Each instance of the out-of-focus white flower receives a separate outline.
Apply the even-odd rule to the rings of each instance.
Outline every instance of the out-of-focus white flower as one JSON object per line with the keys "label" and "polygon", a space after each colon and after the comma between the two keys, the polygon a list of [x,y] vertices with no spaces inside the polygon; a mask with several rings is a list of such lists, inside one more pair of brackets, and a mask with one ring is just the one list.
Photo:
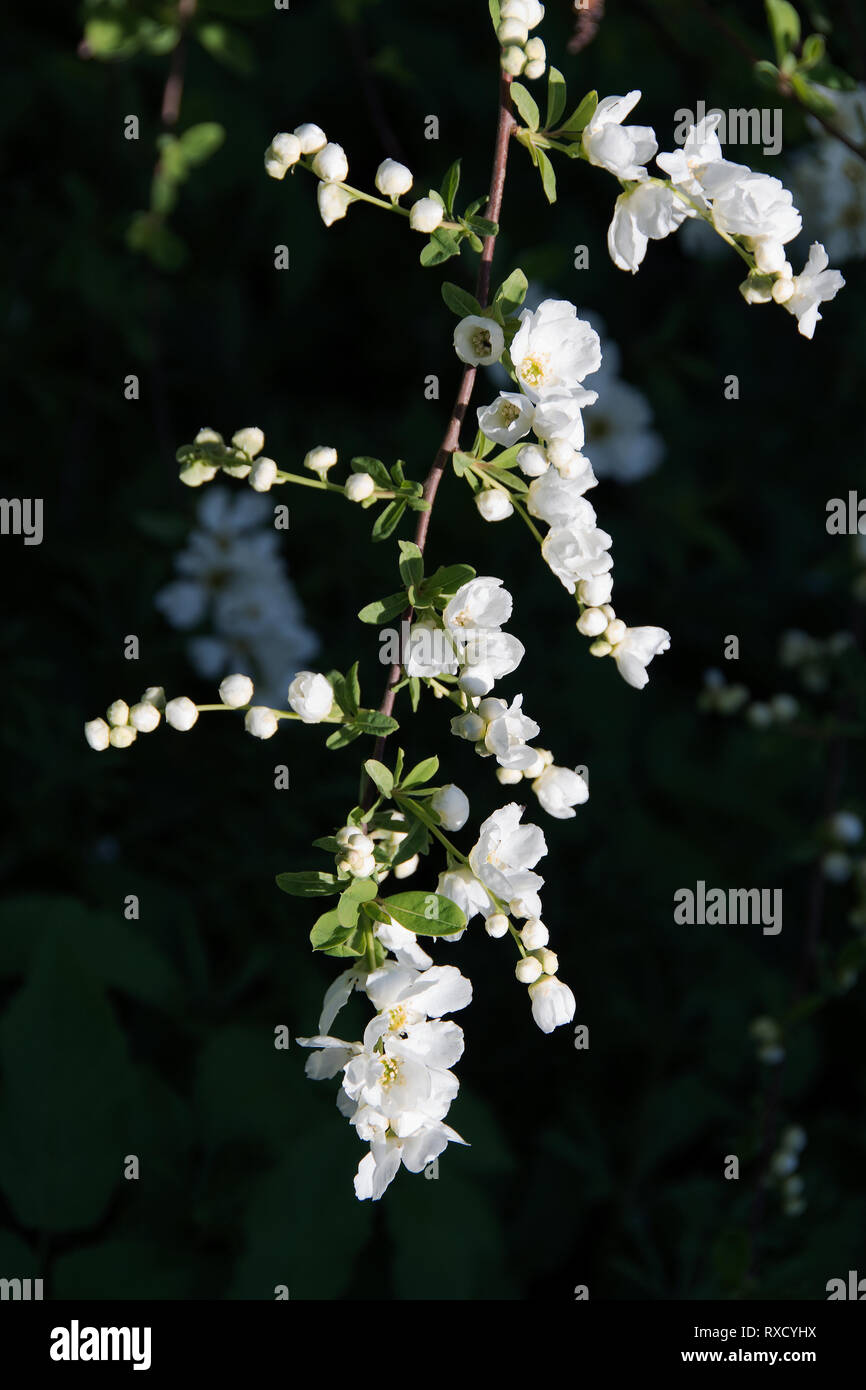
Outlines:
{"label": "out-of-focus white flower", "polygon": [[409,222],[412,229],[429,235],[438,228],[444,219],[444,207],[432,197],[423,197],[415,202],[410,209]]}
{"label": "out-of-focus white flower", "polygon": [[544,1033],[550,1033],[556,1028],[572,1022],[576,1008],[576,1002],[572,991],[558,979],[546,975],[529,986],[533,1020]]}
{"label": "out-of-focus white flower", "polygon": [[536,310],[523,309],[520,315],[520,326],[511,344],[511,355],[517,377],[530,399],[538,403],[552,387],[567,392],[577,388],[586,376],[597,370],[602,358],[598,335],[589,324],[578,318],[575,306],[567,301],[550,299],[542,302]]}
{"label": "out-of-focus white flower", "polygon": [[484,520],[490,522],[496,522],[506,519],[512,515],[514,510],[512,502],[505,491],[497,488],[490,488],[483,490],[475,495],[475,502],[477,509]]}
{"label": "out-of-focus white flower", "polygon": [[454,331],[454,348],[460,360],[469,365],[478,366],[490,366],[500,358],[505,345],[503,328],[493,319],[476,315],[469,315],[460,320]]}
{"label": "out-of-focus white flower", "polygon": [[477,414],[479,428],[485,436],[503,447],[509,447],[527,434],[532,427],[534,411],[532,404],[522,393],[501,392],[495,401],[489,405],[478,409]]}
{"label": "out-of-focus white flower", "polygon": [[194,726],[198,719],[198,711],[193,701],[186,697],[176,697],[167,703],[165,709],[165,718],[167,723],[177,730],[182,731],[188,731]]}
{"label": "out-of-focus white flower", "polygon": [[250,704],[254,691],[254,686],[252,680],[244,674],[233,674],[224,678],[219,687],[219,693],[222,703],[233,708],[238,708]]}
{"label": "out-of-focus white flower", "polygon": [[430,801],[431,808],[438,816],[441,824],[446,830],[454,832],[462,829],[469,817],[470,807],[468,798],[462,790],[454,784],[446,784],[435,792]]}
{"label": "out-of-focus white flower", "polygon": [[670,634],[661,628],[649,626],[627,629],[624,636],[613,648],[612,652],[621,676],[634,688],[643,689],[649,681],[647,667],[653,657],[668,650],[670,646]]}
{"label": "out-of-focus white flower", "polygon": [[411,189],[413,182],[413,177],[410,170],[400,162],[387,158],[379,165],[375,178],[375,183],[378,190],[383,196],[395,201]]}
{"label": "out-of-focus white flower", "polygon": [[278,717],[271,708],[263,706],[253,706],[247,712],[244,720],[245,730],[258,739],[267,739],[276,734],[278,727]]}
{"label": "out-of-focus white flower", "polygon": [[574,806],[585,803],[588,799],[589,793],[587,784],[583,776],[567,768],[551,766],[543,771],[532,783],[532,788],[544,810],[553,817],[559,819],[571,818],[575,816]]}
{"label": "out-of-focus white flower", "polygon": [[582,134],[582,145],[589,162],[605,169],[622,179],[641,180],[648,176],[644,165],[656,152],[658,148],[654,130],[647,126],[624,126],[622,122],[640,100],[641,92],[634,89],[625,96],[611,96],[601,100]]}
{"label": "out-of-focus white flower", "polygon": [[859,816],[849,811],[839,811],[829,818],[828,827],[831,836],[843,844],[850,845],[857,843],[863,836],[863,821]]}
{"label": "out-of-focus white flower", "polygon": [[333,705],[334,691],[328,679],[322,674],[309,671],[301,671],[297,675],[288,688],[288,701],[293,711],[298,714],[304,723],[318,723],[327,718]]}

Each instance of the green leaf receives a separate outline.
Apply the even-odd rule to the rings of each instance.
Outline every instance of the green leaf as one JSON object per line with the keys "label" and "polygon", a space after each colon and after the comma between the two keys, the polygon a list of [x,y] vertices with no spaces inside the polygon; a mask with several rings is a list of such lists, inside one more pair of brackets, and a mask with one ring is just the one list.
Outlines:
{"label": "green leaf", "polygon": [[188,164],[199,165],[211,157],[224,143],[226,133],[224,127],[216,122],[203,122],[189,128],[179,136],[179,144],[184,158]]}
{"label": "green leaf", "polygon": [[326,747],[333,750],[341,748],[349,744],[359,737],[360,737],[364,730],[350,726],[341,726],[332,733],[326,740]]}
{"label": "green leaf", "polygon": [[456,450],[452,456],[452,462],[455,472],[458,477],[462,477],[472,473],[478,465],[478,460],[477,458],[462,451]]}
{"label": "green leaf", "polygon": [[414,891],[396,895],[383,901],[383,905],[399,924],[419,935],[439,936],[452,934],[465,927],[465,916],[455,903],[439,894]]}
{"label": "green leaf", "polygon": [[440,228],[431,234],[430,240],[422,249],[420,255],[420,262],[424,267],[428,267],[443,263],[459,253],[460,246],[459,239],[455,233],[446,229]]}
{"label": "green leaf", "polygon": [[816,66],[824,60],[826,49],[826,43],[824,37],[818,34],[810,34],[803,43],[800,64],[801,71],[810,69]]}
{"label": "green leaf", "polygon": [[400,553],[399,568],[400,576],[408,588],[419,583],[423,580],[424,572],[423,558],[421,550],[414,542],[400,541],[399,546]]}
{"label": "green leaf", "polygon": [[473,315],[482,315],[482,307],[474,296],[450,282],[445,281],[440,288],[444,302],[451,311],[461,318]]}
{"label": "green leaf", "polygon": [[398,721],[390,716],[384,715],[377,711],[367,710],[360,710],[353,722],[353,728],[361,733],[370,734],[377,736],[386,735],[396,731],[399,727]]}
{"label": "green leaf", "polygon": [[386,766],[376,759],[367,759],[364,764],[367,774],[382,794],[389,798],[393,790],[394,780],[392,773]]}
{"label": "green leaf", "polygon": [[351,936],[354,929],[354,923],[347,927],[341,923],[338,913],[338,909],[332,909],[318,918],[310,932],[310,941],[314,950],[326,950],[343,944]]}
{"label": "green leaf", "polygon": [[458,158],[449,168],[446,173],[441,186],[441,195],[448,218],[453,217],[454,201],[460,184],[462,159]]}
{"label": "green leaf", "polygon": [[557,192],[556,176],[552,162],[542,149],[538,149],[538,166],[541,172],[543,189],[549,203],[553,204],[556,200]]}
{"label": "green leaf", "polygon": [[358,662],[356,661],[350,668],[346,676],[344,684],[344,695],[346,712],[353,716],[357,713],[360,703],[361,695],[358,671]]}
{"label": "green leaf", "polygon": [[760,60],[754,64],[753,73],[760,85],[770,90],[778,91],[780,76],[778,68],[772,63],[766,60]]}
{"label": "green leaf", "polygon": [[488,0],[488,4],[494,30],[498,29],[501,17],[501,9],[500,0]]}
{"label": "green leaf", "polygon": [[534,132],[538,130],[540,125],[540,113],[538,105],[527,88],[518,82],[513,82],[511,86],[511,94],[513,102],[528,128]]}
{"label": "green leaf", "polygon": [[467,224],[476,232],[485,237],[490,236],[497,236],[499,232],[499,224],[484,217],[478,216],[466,217]]}
{"label": "green leaf", "polygon": [[362,456],[351,459],[350,465],[354,473],[367,473],[371,476],[378,487],[385,489],[391,489],[391,477],[383,462],[376,458]]}
{"label": "green leaf", "polygon": [[516,312],[523,303],[528,289],[528,279],[524,272],[518,268],[512,272],[500,286],[494,298],[494,305],[501,307],[503,314],[507,316]]}
{"label": "green leaf", "polygon": [[436,774],[439,768],[439,761],[438,756],[434,755],[419,762],[403,779],[400,790],[405,790],[415,786],[419,786],[431,780]]}
{"label": "green leaf", "polygon": [[382,541],[390,537],[396,529],[409,503],[406,498],[397,498],[390,502],[377,517],[372,529],[371,535],[374,542]]}
{"label": "green leaf", "polygon": [[313,847],[319,848],[330,853],[336,854],[341,851],[344,847],[340,845],[334,836],[327,836],[318,838],[312,841]]}
{"label": "green leaf", "polygon": [[426,579],[422,587],[425,595],[429,599],[433,600],[452,596],[464,584],[475,578],[476,572],[471,566],[463,564],[457,564],[449,566],[440,567],[430,576]]}
{"label": "green leaf", "polygon": [[562,73],[557,69],[551,66],[548,73],[548,96],[545,126],[549,131],[554,129],[565,107],[567,99],[566,83]]}
{"label": "green leaf", "polygon": [[332,895],[340,892],[341,884],[334,874],[317,871],[281,872],[276,877],[277,886],[285,893],[303,898]]}
{"label": "green leaf", "polygon": [[794,72],[790,78],[791,85],[804,106],[816,115],[831,119],[836,115],[836,107],[832,100],[828,98],[813,86],[799,72]]}
{"label": "green leaf", "polygon": [[593,90],[586,95],[566,123],[560,127],[558,133],[576,136],[580,135],[594,114],[598,104],[598,96],[597,91]]}
{"label": "green leaf", "polygon": [[793,5],[786,0],[765,0],[765,7],[776,51],[777,60],[780,65],[786,55],[799,45],[801,32],[799,16]]}
{"label": "green leaf", "polygon": [[409,683],[410,697],[413,713],[417,712],[420,701],[420,681],[417,676],[409,677]]}
{"label": "green leaf", "polygon": [[376,897],[379,888],[374,879],[354,879],[342,894],[336,910],[338,920],[341,926],[354,929],[357,924],[360,906],[362,902],[369,901]]}
{"label": "green leaf", "polygon": [[195,25],[193,32],[200,43],[214,59],[230,69],[246,76],[252,72],[254,65],[253,49],[248,39],[239,31],[227,25],[216,22],[207,22]]}
{"label": "green leaf", "polygon": [[408,606],[408,594],[402,590],[382,599],[373,601],[360,610],[357,616],[360,621],[369,624],[378,624],[385,622],[406,610]]}
{"label": "green leaf", "polygon": [[[405,862],[416,854],[425,855],[430,849],[430,834],[426,825],[418,819],[412,819],[405,839],[401,842],[398,850],[392,861],[395,866]],[[400,828],[405,832],[405,823]]]}

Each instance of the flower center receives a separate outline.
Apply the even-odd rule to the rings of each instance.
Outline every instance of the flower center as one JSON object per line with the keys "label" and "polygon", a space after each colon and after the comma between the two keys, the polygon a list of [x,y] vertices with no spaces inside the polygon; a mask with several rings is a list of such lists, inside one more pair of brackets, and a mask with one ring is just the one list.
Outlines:
{"label": "flower center", "polygon": [[407,1017],[405,1006],[399,1005],[388,1011],[390,1029],[394,1032],[406,1027]]}
{"label": "flower center", "polygon": [[499,414],[501,423],[505,426],[509,425],[519,418],[520,414],[519,408],[512,402],[504,401],[500,406]]}
{"label": "flower center", "polygon": [[489,329],[479,327],[474,330],[471,336],[471,341],[473,350],[476,356],[481,357],[490,356],[492,352],[492,345]]}
{"label": "flower center", "polygon": [[528,356],[523,359],[520,365],[519,375],[530,387],[538,388],[544,381],[548,364],[545,356],[538,354],[534,356]]}
{"label": "flower center", "polygon": [[394,1081],[398,1078],[399,1072],[399,1062],[393,1057],[385,1056],[382,1059],[383,1072],[382,1070],[381,1084],[385,1087],[390,1087]]}

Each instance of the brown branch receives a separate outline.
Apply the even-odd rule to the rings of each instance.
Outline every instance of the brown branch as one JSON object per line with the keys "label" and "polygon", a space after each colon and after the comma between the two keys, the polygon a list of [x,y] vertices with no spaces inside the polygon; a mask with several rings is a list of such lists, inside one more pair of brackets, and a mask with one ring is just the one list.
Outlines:
{"label": "brown branch", "polygon": [[173,127],[179,119],[183,92],[188,38],[187,31],[196,11],[198,0],[179,0],[177,16],[180,36],[173,52],[171,66],[164,90],[161,112],[161,119],[164,127]]}
{"label": "brown branch", "polygon": [[576,30],[567,45],[567,52],[572,55],[580,52],[592,42],[604,17],[605,7],[605,0],[573,0],[572,8],[577,12]]}
{"label": "brown branch", "polygon": [[[427,540],[432,511],[439,485],[452,454],[459,448],[461,430],[476,380],[476,367],[467,365],[463,371],[446,432],[424,485],[423,496],[429,507],[419,514],[414,541],[423,553]],[[516,125],[512,112],[510,95],[511,77],[503,71],[501,75],[497,129],[492,171],[485,216],[488,220],[499,223],[502,206],[510,138]],[[476,298],[482,307],[487,307],[496,237],[490,234],[484,239],[476,286]],[[395,688],[401,678],[402,666],[395,662],[390,668],[379,712],[390,716],[394,704]],[[384,750],[386,735],[377,738],[373,757],[380,761]],[[371,781],[367,778],[361,804],[368,805],[373,789]],[[413,610],[410,606],[401,619],[401,634],[405,630],[403,624],[411,622]]]}

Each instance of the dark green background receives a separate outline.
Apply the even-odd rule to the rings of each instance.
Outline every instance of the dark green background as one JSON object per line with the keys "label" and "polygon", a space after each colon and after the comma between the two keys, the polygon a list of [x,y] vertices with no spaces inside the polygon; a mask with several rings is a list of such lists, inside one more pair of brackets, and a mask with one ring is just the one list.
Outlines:
{"label": "dark green background", "polygon": [[[485,526],[458,478],[445,478],[430,530],[430,564],[464,562],[506,579],[528,658],[507,689],[520,689],[560,762],[588,764],[592,797],[573,822],[553,822],[529,802],[549,841],[545,916],[592,1045],[577,1053],[568,1027],[546,1038],[534,1026],[508,950],[476,927],[452,955],[476,985],[452,1121],[473,1147],[446,1153],[436,1183],[402,1173],[379,1207],[355,1203],[351,1182],[362,1148],[334,1107],[334,1084],[307,1082],[300,1048],[274,1052],[273,1027],[310,1034],[335,963],[309,954],[313,908],[275,890],[277,871],[327,864],[308,842],[333,830],[356,799],[362,744],[329,754],[317,729],[293,728],[262,745],[215,718],[183,739],[169,731],[100,757],[84,745],[82,722],[153,681],[208,701],[213,688],[190,675],[182,640],[152,607],[193,518],[197,497],[178,484],[173,452],[205,422],[226,433],[255,422],[286,468],[316,442],[393,461],[423,479],[442,434],[458,372],[440,280],[473,281],[471,261],[422,272],[417,234],[362,205],[325,232],[309,180],[268,181],[260,161],[272,133],[314,119],[347,148],[355,181],[368,188],[384,150],[358,57],[422,190],[462,153],[466,199],[485,191],[495,119],[497,57],[483,1],[293,3],[288,15],[259,0],[208,0],[206,10],[245,37],[239,72],[191,45],[180,128],[211,119],[227,127],[227,143],[185,186],[171,226],[190,248],[186,266],[168,275],[125,248],[129,218],[147,202],[167,56],[106,63],[79,58],[80,15],[30,6],[7,53],[4,140],[6,495],[45,497],[46,537],[38,549],[4,537],[3,769],[12,824],[2,852],[7,894],[0,913],[0,1276],[43,1275],[50,1297],[266,1298],[285,1283],[294,1298],[570,1299],[579,1283],[595,1298],[823,1297],[826,1282],[863,1262],[863,991],[834,998],[791,1038],[779,1119],[805,1125],[806,1214],[787,1219],[769,1194],[751,1281],[745,1275],[762,1092],[768,1080],[746,1032],[753,1016],[782,1009],[800,968],[818,823],[824,809],[828,739],[710,719],[695,708],[703,671],[736,633],[742,652],[733,674],[763,697],[792,684],[774,656],[779,635],[793,625],[823,635],[851,626],[849,543],[824,533],[825,500],[859,484],[863,457],[863,266],[846,263],[847,285],[808,343],[781,309],[744,306],[737,258],[696,262],[673,239],[652,245],[638,277],[614,269],[604,243],[617,184],[603,171],[559,161],[561,199],[549,210],[524,150],[513,148],[494,278],[520,265],[549,291],[602,315],[623,356],[623,374],[649,397],[667,453],[658,473],[632,488],[604,482],[591,497],[614,542],[617,611],[630,622],[666,625],[673,642],[641,695],[574,634],[572,604],[517,523]],[[551,0],[542,33],[572,96],[644,89],[638,114],[670,149],[676,107],[773,105],[743,61],[687,4],[610,2],[598,40],[578,58],[565,57],[569,4]],[[378,703],[377,635],[352,619],[361,603],[394,589],[396,545],[369,546],[369,514],[331,497],[296,492],[286,557],[329,668],[360,658],[365,700]],[[673,892],[696,882],[784,888],[784,931],[674,925]],[[432,703],[399,735],[410,756],[440,751],[445,776],[470,792],[474,825],[506,796]],[[850,888],[828,889],[820,934],[830,963],[852,939]],[[841,805],[863,809],[857,740],[838,750]],[[827,5],[837,60],[862,78],[845,5]],[[758,4],[722,7],[771,56]],[[840,671],[861,718],[864,663],[856,652]],[[800,111],[785,108],[785,152],[810,139]],[[273,791],[273,764],[290,764],[292,791]],[[140,635],[141,661],[123,661],[122,637]],[[743,1158],[739,1183],[721,1179],[728,1153]],[[121,1179],[124,1154],[141,1157],[139,1182]],[[141,401],[123,400],[123,377],[141,376]],[[122,139],[126,114],[140,114],[141,141]],[[141,921],[122,920],[126,894],[140,895]],[[439,373],[443,400],[424,401],[423,380]],[[290,246],[291,271],[273,270],[275,244]],[[439,143],[422,138],[429,113],[440,116]],[[722,397],[728,373],[740,377],[740,401]],[[572,269],[578,243],[589,246],[590,270]]]}

